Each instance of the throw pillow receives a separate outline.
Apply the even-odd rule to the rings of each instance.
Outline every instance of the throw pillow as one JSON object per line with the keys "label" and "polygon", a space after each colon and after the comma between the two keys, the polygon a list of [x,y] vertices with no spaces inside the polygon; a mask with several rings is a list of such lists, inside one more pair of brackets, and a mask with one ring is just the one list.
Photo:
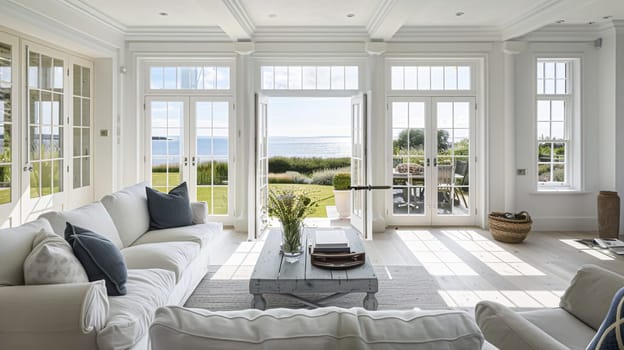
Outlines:
{"label": "throw pillow", "polygon": [[149,187],[146,187],[147,202],[150,219],[150,229],[163,229],[191,225],[193,217],[186,182],[184,182],[171,190],[168,194],[160,192]]}
{"label": "throw pillow", "polygon": [[126,295],[127,268],[123,257],[119,249],[110,240],[103,236],[85,229],[66,223],[65,238],[69,243],[72,248],[75,255],[81,263],[85,270],[88,277],[89,281],[105,280],[107,294],[111,296]]}
{"label": "throw pillow", "polygon": [[611,305],[607,314],[596,334],[586,349],[589,350],[615,350],[624,348],[624,310],[622,310],[624,303],[624,288],[622,288],[617,291],[612,300]]}
{"label": "throw pillow", "polygon": [[49,233],[42,229],[35,237],[33,243],[33,249],[24,261],[24,277],[26,285],[49,284],[75,283],[88,282],[88,278],[84,268],[75,256],[69,244],[61,237],[53,233]]}

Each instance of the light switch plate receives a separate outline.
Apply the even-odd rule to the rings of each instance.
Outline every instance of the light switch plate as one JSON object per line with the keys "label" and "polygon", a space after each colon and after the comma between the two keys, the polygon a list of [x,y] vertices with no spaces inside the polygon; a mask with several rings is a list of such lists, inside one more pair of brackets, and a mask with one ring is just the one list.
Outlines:
{"label": "light switch plate", "polygon": [[521,176],[525,176],[526,174],[526,169],[517,169],[517,175]]}
{"label": "light switch plate", "polygon": [[109,130],[107,129],[101,129],[100,132],[100,136],[103,137],[108,137],[109,135]]}

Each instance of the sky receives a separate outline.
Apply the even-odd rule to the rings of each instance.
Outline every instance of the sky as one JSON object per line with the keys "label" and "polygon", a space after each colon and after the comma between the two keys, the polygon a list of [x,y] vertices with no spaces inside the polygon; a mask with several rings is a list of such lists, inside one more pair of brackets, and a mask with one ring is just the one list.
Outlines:
{"label": "sky", "polygon": [[280,136],[301,137],[330,136],[350,136],[350,98],[308,97],[270,97],[268,105],[268,137]]}

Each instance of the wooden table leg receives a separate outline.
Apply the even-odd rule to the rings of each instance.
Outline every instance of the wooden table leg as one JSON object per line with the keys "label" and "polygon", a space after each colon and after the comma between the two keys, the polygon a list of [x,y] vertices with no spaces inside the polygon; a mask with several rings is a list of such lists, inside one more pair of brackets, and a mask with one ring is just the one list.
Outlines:
{"label": "wooden table leg", "polygon": [[265,310],[266,308],[266,301],[262,294],[253,294],[253,298],[251,303],[251,307],[254,308],[261,310]]}
{"label": "wooden table leg", "polygon": [[377,310],[378,306],[378,302],[375,296],[375,293],[369,292],[365,297],[363,301],[363,307],[368,310]]}

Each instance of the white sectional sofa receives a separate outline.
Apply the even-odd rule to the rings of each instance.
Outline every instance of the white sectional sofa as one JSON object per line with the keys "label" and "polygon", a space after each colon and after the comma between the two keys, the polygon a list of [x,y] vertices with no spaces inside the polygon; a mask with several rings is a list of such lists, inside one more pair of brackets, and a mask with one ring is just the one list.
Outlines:
{"label": "white sectional sofa", "polygon": [[[205,203],[192,203],[194,225],[170,229],[149,231],[149,216],[145,191],[146,183],[141,183],[104,197],[99,201],[70,211],[45,213],[39,219],[16,228],[0,230],[0,349],[148,349],[148,328],[152,321],[156,309],[162,306],[183,304],[206,273],[209,262],[209,246],[211,239],[222,231],[222,224],[206,222],[207,208]],[[23,264],[32,247],[33,238],[42,228],[63,236],[66,222],[88,229],[105,236],[119,247],[128,267],[127,295],[108,297],[103,281],[50,285],[24,285]]]}

